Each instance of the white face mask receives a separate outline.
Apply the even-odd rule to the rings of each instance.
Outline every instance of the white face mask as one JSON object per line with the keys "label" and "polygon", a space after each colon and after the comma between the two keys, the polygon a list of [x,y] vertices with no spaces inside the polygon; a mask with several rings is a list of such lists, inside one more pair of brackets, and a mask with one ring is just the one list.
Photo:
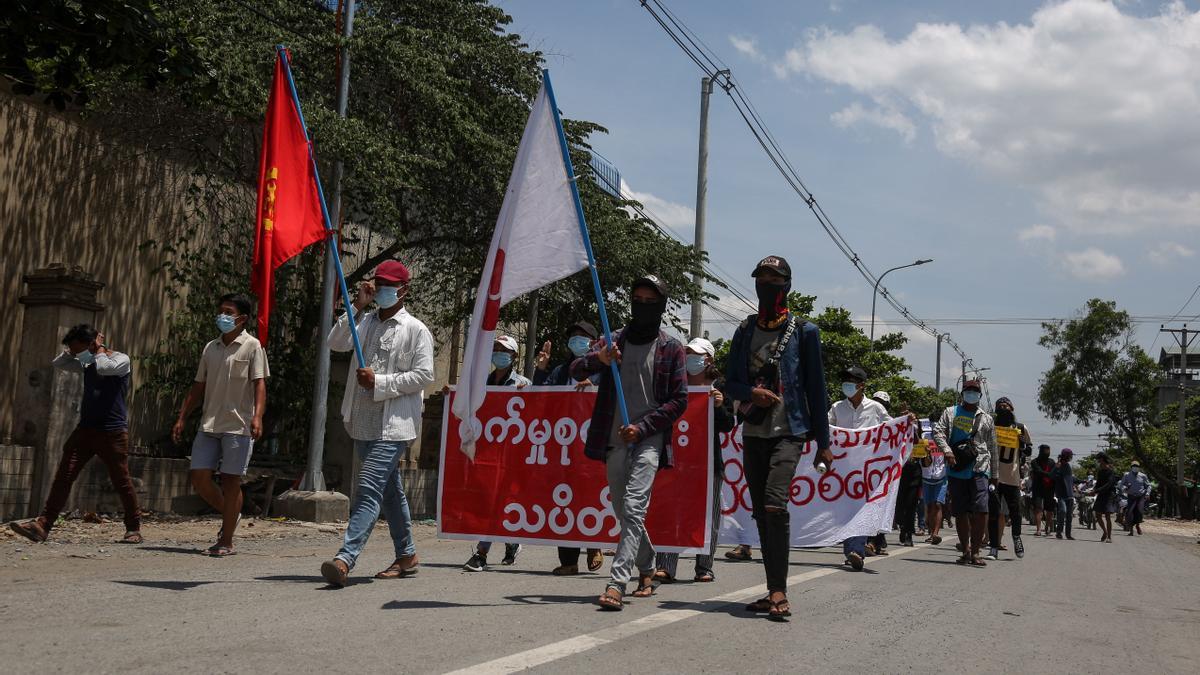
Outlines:
{"label": "white face mask", "polygon": [[980,392],[972,390],[965,390],[962,395],[963,402],[969,405],[976,405],[980,402],[982,395]]}
{"label": "white face mask", "polygon": [[851,398],[858,393],[858,384],[853,382],[842,382],[842,392],[846,398]]}

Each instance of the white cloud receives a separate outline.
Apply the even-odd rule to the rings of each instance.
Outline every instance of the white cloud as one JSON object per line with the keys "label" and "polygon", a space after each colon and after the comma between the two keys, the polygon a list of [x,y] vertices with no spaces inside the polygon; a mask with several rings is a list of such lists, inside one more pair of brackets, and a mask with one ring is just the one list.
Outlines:
{"label": "white cloud", "polygon": [[1179,243],[1173,242],[1160,242],[1149,250],[1147,254],[1148,259],[1153,263],[1160,266],[1166,266],[1178,259],[1189,258],[1195,256],[1195,251],[1191,248]]}
{"label": "white cloud", "polygon": [[[778,76],[802,75],[845,86],[877,104],[888,101],[898,118],[876,109],[876,117],[903,128],[900,118],[919,117],[929,123],[938,150],[1038,191],[1044,212],[1074,234],[1128,234],[1149,229],[1174,230],[1200,227],[1200,190],[1194,181],[1200,167],[1200,67],[1200,12],[1192,12],[1179,0],[1165,3],[1156,14],[1145,16],[1123,13],[1121,5],[1093,0],[1066,0],[1043,5],[1026,23],[973,25],[920,23],[904,36],[892,39],[874,25],[861,25],[845,33],[822,28],[808,32],[771,67]],[[852,105],[840,113],[844,121],[869,120],[868,109]]]}
{"label": "white cloud", "polygon": [[746,36],[730,35],[729,40],[732,46],[740,53],[756,61],[761,61],[765,58],[758,48],[757,44],[757,40],[753,37]]}
{"label": "white cloud", "polygon": [[1046,242],[1053,242],[1056,238],[1056,231],[1053,227],[1043,224],[1036,224],[1019,231],[1017,236],[1018,240],[1023,243]]}
{"label": "white cloud", "polygon": [[622,178],[621,185],[621,191],[623,195],[642,204],[646,212],[660,224],[674,231],[687,241],[691,241],[694,233],[695,221],[695,213],[694,208],[662,198],[650,193],[645,193],[632,190]]}
{"label": "white cloud", "polygon": [[1076,278],[1088,281],[1101,281],[1113,279],[1124,275],[1125,269],[1120,258],[1094,247],[1090,247],[1081,251],[1068,252],[1063,255],[1063,260],[1069,273]]}
{"label": "white cloud", "polygon": [[885,105],[865,109],[859,102],[855,102],[833,114],[831,118],[835,125],[841,128],[846,128],[862,124],[868,124],[895,131],[907,142],[911,142],[915,138],[916,130],[914,123],[900,111]]}

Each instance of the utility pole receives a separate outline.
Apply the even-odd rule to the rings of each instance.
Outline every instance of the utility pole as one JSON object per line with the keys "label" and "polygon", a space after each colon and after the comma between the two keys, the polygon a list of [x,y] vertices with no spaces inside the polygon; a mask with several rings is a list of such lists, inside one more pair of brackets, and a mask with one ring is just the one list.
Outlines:
{"label": "utility pole", "polygon": [[[705,250],[705,221],[707,182],[708,138],[708,116],[710,96],[713,90],[713,80],[704,76],[701,81],[699,140],[695,218],[694,248],[698,255],[703,255]],[[704,277],[702,269],[698,268],[693,276],[693,280],[698,289],[691,306],[690,337],[695,338],[702,334],[703,288]],[[730,73],[726,70],[716,72],[717,76]]]}
{"label": "utility pole", "polygon": [[935,383],[935,391],[939,393],[941,392],[941,368],[942,362],[941,351],[943,339],[949,335],[948,333],[939,333],[936,337],[937,341],[936,352]]}
{"label": "utility pole", "polygon": [[1185,442],[1186,420],[1187,382],[1190,378],[1187,373],[1187,352],[1191,342],[1195,337],[1198,331],[1190,331],[1185,323],[1181,329],[1170,329],[1160,326],[1160,333],[1170,333],[1180,347],[1179,386],[1178,433],[1176,479],[1180,514],[1184,517],[1191,517],[1187,491],[1184,485],[1185,477]]}
{"label": "utility pole", "polygon": [[535,290],[530,295],[529,310],[527,323],[526,342],[526,357],[524,371],[524,376],[532,380],[534,374],[536,355],[540,352],[540,348],[537,344],[537,332],[539,300],[539,293]]}
{"label": "utility pole", "polygon": [[[338,245],[338,239],[334,235],[326,241],[318,339],[317,366],[315,370],[314,389],[310,424],[308,464],[299,489],[306,491],[324,491],[326,487],[323,475],[323,450],[327,415],[330,363],[330,351],[325,341],[331,329],[335,286],[339,284],[336,275],[334,256],[338,253],[333,248]],[[347,116],[350,76],[350,59],[349,40],[352,34],[355,8],[355,0],[345,0],[342,22],[342,43],[339,55],[340,64],[336,106],[338,116],[344,120]],[[343,162],[339,159],[334,166],[330,215],[334,220],[333,226],[335,231],[340,231],[343,169]],[[345,307],[348,313],[352,307]]]}

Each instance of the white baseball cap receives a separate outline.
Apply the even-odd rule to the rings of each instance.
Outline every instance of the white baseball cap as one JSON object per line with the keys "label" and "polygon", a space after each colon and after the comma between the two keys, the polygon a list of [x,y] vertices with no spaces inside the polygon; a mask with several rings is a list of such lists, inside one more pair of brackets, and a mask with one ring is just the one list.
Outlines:
{"label": "white baseball cap", "polygon": [[519,350],[517,341],[513,337],[506,335],[498,335],[495,339],[495,343],[500,345],[516,354]]}
{"label": "white baseball cap", "polygon": [[884,403],[890,404],[891,400],[890,395],[885,391],[880,390],[874,393],[871,398]]}
{"label": "white baseball cap", "polygon": [[687,344],[686,349],[694,353],[701,354],[707,354],[710,358],[715,358],[715,349],[712,343],[708,340],[704,338],[694,338]]}

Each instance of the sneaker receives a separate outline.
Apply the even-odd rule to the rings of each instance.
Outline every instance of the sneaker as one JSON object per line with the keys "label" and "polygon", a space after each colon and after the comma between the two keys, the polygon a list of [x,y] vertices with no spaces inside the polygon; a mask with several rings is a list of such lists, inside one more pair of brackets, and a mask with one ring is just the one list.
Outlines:
{"label": "sneaker", "polygon": [[465,571],[478,572],[483,571],[487,566],[486,555],[476,550],[469,560],[464,564],[463,568]]}
{"label": "sneaker", "polygon": [[856,552],[852,552],[847,555],[847,564],[849,564],[854,571],[859,572],[863,570],[864,564],[863,557]]}
{"label": "sneaker", "polygon": [[1022,540],[1020,537],[1014,537],[1014,553],[1018,559],[1023,558],[1024,554],[1024,548]]}
{"label": "sneaker", "polygon": [[500,563],[503,565],[511,565],[515,564],[516,559],[522,547],[520,543],[516,544],[505,544],[505,555]]}
{"label": "sneaker", "polygon": [[989,560],[994,561],[998,559],[999,552],[997,548],[993,547],[994,548],[990,548],[988,554],[985,556],[985,560]]}
{"label": "sneaker", "polygon": [[724,556],[727,559],[737,561],[749,561],[753,560],[750,547],[748,546],[740,545],[725,553]]}
{"label": "sneaker", "polygon": [[1061,540],[1063,539],[1063,535],[1060,533],[1056,533],[1055,537],[1057,538],[1055,539]]}
{"label": "sneaker", "polygon": [[37,519],[21,523],[13,521],[9,525],[11,530],[35,543],[41,543],[46,541],[47,537],[47,533],[45,529]]}

